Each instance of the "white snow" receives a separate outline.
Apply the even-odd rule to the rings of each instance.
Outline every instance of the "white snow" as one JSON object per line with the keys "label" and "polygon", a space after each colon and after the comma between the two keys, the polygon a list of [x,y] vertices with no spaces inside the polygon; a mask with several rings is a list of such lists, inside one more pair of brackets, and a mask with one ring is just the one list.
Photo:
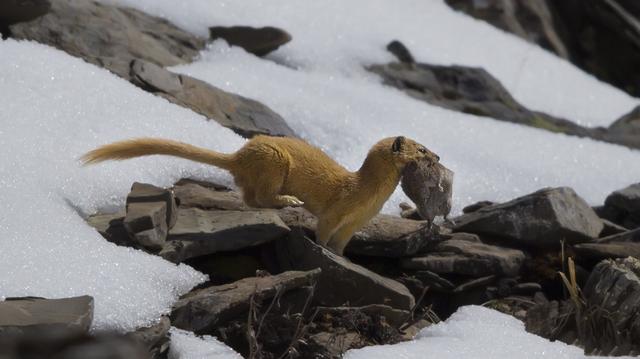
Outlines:
{"label": "white snow", "polygon": [[173,327],[170,329],[171,341],[171,345],[168,356],[169,359],[242,359],[242,356],[237,353],[215,338],[211,336],[205,336],[199,337],[190,332]]}
{"label": "white snow", "polygon": [[244,142],[227,129],[207,122],[200,116],[140,90],[106,71],[43,45],[8,40],[0,42],[0,181],[3,196],[0,214],[0,298],[16,296],[39,296],[53,298],[88,294],[95,298],[94,329],[130,330],[151,323],[168,311],[177,297],[205,279],[204,275],[184,265],[176,266],[158,257],[108,243],[79,216],[93,213],[99,208],[113,209],[121,205],[132,183],[139,180],[165,186],[185,175],[208,176],[229,180],[219,170],[187,162],[165,158],[153,158],[82,168],[76,158],[100,144],[135,136],[158,136],[178,139],[222,150],[232,150]]}
{"label": "white snow", "polygon": [[367,347],[361,349],[349,351],[344,355],[344,359],[384,359],[391,358],[414,359],[434,358],[443,359],[500,359],[504,358],[533,359],[575,359],[598,358],[591,356],[585,356],[582,349],[559,342],[551,342],[546,339],[526,332],[523,323],[511,316],[480,306],[463,306],[447,320],[422,330],[413,341],[390,345]]}
{"label": "white snow", "polygon": [[[392,57],[385,50],[386,43],[394,39],[402,40],[412,52],[418,61],[440,64],[455,64],[483,67],[500,80],[516,99],[528,107],[572,120],[585,125],[605,126],[640,103],[623,92],[596,80],[575,67],[540,48],[483,22],[453,11],[441,0],[324,0],[250,0],[241,1],[211,0],[101,0],[107,2],[130,6],[168,19],[183,28],[202,36],[208,36],[208,27],[240,25],[259,26],[277,26],[292,34],[293,40],[269,57],[305,72],[324,73],[326,83],[333,77],[362,77],[362,64],[389,62]],[[263,81],[275,81],[267,76]]]}

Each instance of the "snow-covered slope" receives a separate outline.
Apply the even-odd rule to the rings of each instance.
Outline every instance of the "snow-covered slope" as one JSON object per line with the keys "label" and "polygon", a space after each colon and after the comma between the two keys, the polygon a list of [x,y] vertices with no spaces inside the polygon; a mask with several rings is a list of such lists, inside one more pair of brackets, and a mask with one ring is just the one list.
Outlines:
{"label": "snow-covered slope", "polygon": [[444,359],[486,359],[507,358],[530,359],[562,359],[597,358],[585,356],[582,349],[559,342],[551,342],[543,338],[526,332],[523,323],[515,318],[487,308],[476,306],[469,306],[461,308],[446,321],[422,330],[413,341],[392,345],[369,347],[357,350],[351,350],[345,354],[344,359],[381,359],[392,358],[415,359],[433,358]]}
{"label": "snow-covered slope", "polygon": [[43,45],[9,40],[0,42],[0,184],[3,196],[0,214],[0,297],[27,296],[62,297],[89,294],[95,297],[95,329],[130,330],[153,321],[168,310],[178,296],[205,279],[203,275],[184,265],[176,266],[157,257],[108,243],[78,215],[94,213],[97,209],[121,205],[133,181],[151,182],[161,185],[169,185],[181,176],[191,174],[203,176],[214,174],[221,179],[225,178],[218,170],[183,161],[159,158],[82,168],[76,160],[80,155],[100,144],[119,139],[148,135],[175,138],[222,150],[236,149],[243,141],[230,131],[205,121],[202,117],[140,90],[106,71]]}
{"label": "snow-covered slope", "polygon": [[209,0],[101,0],[107,2],[131,6],[168,19],[190,31],[207,37],[209,26],[251,25],[256,26],[278,26],[291,33],[294,40],[269,57],[304,71],[324,74],[327,82],[336,77],[362,75],[362,64],[389,62],[391,57],[384,48],[388,42],[396,38],[405,43],[418,61],[440,64],[456,64],[483,67],[500,80],[515,98],[530,108],[573,120],[585,125],[608,125],[640,102],[607,84],[601,83],[589,75],[542,49],[484,23],[452,10],[441,0],[328,0],[324,1],[304,0],[247,0],[243,1]]}

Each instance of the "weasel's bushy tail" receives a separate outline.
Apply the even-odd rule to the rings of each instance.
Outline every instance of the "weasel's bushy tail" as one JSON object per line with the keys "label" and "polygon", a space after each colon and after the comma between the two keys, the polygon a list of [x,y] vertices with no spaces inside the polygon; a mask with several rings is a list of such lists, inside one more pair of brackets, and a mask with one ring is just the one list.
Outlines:
{"label": "weasel's bushy tail", "polygon": [[225,169],[230,170],[233,163],[233,155],[225,154],[213,151],[177,141],[155,138],[140,138],[116,142],[99,147],[83,155],[81,159],[84,165],[93,164],[109,160],[121,160],[150,155],[166,155],[184,158],[194,161],[208,164]]}

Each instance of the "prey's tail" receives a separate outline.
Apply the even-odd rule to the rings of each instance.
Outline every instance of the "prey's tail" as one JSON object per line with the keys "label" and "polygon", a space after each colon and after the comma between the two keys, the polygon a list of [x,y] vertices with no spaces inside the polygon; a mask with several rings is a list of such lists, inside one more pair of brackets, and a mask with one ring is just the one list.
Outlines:
{"label": "prey's tail", "polygon": [[233,164],[233,155],[220,153],[181,142],[171,140],[155,138],[141,138],[116,142],[99,147],[83,155],[81,159],[84,165],[93,164],[109,160],[121,160],[143,156],[152,155],[166,155],[184,158],[194,161],[208,164],[225,169],[230,170]]}

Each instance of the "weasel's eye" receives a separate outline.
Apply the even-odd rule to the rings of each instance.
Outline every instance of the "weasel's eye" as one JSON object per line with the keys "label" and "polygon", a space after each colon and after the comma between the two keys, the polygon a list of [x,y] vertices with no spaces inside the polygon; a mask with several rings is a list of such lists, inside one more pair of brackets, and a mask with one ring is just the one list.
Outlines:
{"label": "weasel's eye", "polygon": [[427,152],[428,151],[424,148],[419,148],[418,151],[423,154],[426,154]]}

